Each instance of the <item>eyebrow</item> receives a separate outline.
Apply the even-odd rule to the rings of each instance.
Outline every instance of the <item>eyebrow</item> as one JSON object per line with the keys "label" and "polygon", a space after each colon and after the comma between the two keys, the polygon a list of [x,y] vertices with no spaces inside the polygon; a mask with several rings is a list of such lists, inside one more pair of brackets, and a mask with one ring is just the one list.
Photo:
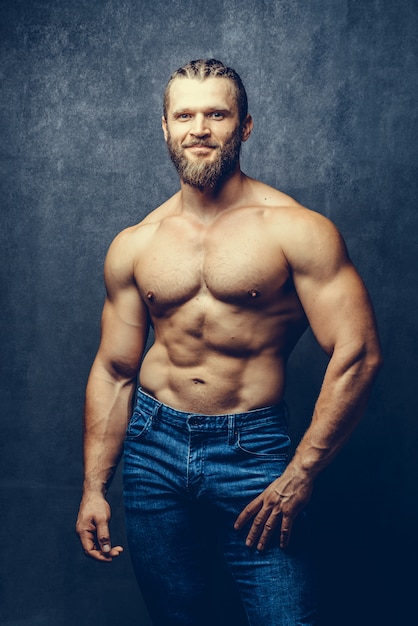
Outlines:
{"label": "eyebrow", "polygon": [[[219,106],[212,106],[208,107],[203,110],[204,113],[218,112],[227,115],[233,115],[233,111],[229,108],[224,105]],[[194,112],[194,107],[183,107],[173,111],[172,114],[174,116],[184,113]]]}

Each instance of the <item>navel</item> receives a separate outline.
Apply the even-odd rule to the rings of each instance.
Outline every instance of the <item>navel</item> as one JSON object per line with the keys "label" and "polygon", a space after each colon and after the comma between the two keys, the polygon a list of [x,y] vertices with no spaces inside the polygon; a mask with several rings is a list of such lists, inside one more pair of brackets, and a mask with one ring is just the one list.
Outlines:
{"label": "navel", "polygon": [[154,295],[152,291],[148,291],[146,296],[148,300],[152,301],[154,299]]}

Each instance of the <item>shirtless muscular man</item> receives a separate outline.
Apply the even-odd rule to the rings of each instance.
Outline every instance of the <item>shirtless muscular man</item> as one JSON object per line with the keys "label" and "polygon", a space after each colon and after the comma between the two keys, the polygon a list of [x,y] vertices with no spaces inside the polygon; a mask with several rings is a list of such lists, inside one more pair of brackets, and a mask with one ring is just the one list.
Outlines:
{"label": "shirtless muscular man", "polygon": [[[76,528],[86,554],[100,561],[112,561],[123,549],[111,544],[109,530],[110,510],[105,495],[115,469],[124,452],[124,491],[129,547],[136,575],[155,626],[200,626],[212,624],[208,560],[218,545],[240,593],[250,625],[291,626],[315,624],[315,603],[304,533],[304,509],[311,496],[316,476],[330,463],[357,425],[382,360],[373,312],[365,286],[351,262],[339,232],[327,218],[303,207],[286,195],[245,175],[240,168],[240,147],[253,131],[245,91],[238,74],[215,59],[192,61],[173,74],[166,88],[162,126],[169,153],[180,177],[180,190],[137,225],[122,231],[111,244],[105,263],[106,300],[103,309],[101,343],[88,380],[85,411],[85,482]],[[330,359],[310,424],[290,461],[287,457],[289,442],[284,398],[286,361],[308,324]],[[156,334],[152,347],[144,354],[150,324]]]}

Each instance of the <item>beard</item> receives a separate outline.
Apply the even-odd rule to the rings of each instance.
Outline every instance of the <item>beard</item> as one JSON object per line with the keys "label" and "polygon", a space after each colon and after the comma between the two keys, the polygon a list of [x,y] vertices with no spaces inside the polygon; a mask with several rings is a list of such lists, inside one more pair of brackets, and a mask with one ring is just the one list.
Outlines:
{"label": "beard", "polygon": [[[242,140],[241,139],[242,129],[239,124],[231,136],[222,147],[209,140],[203,140],[195,139],[181,145],[175,145],[169,132],[167,138],[167,145],[170,157],[178,173],[180,178],[184,183],[201,190],[207,187],[214,188],[236,169],[239,161]],[[203,159],[189,159],[185,153],[185,148],[193,146],[203,146],[214,148],[217,152],[217,156],[215,160],[208,162]]]}

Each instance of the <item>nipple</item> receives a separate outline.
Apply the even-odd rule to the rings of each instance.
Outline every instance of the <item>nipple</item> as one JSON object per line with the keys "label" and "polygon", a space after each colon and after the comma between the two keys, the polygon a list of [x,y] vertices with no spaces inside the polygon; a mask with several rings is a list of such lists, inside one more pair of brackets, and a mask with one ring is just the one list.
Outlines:
{"label": "nipple", "polygon": [[251,289],[248,293],[252,298],[256,298],[260,296],[260,292],[258,290],[254,289],[252,291]]}

